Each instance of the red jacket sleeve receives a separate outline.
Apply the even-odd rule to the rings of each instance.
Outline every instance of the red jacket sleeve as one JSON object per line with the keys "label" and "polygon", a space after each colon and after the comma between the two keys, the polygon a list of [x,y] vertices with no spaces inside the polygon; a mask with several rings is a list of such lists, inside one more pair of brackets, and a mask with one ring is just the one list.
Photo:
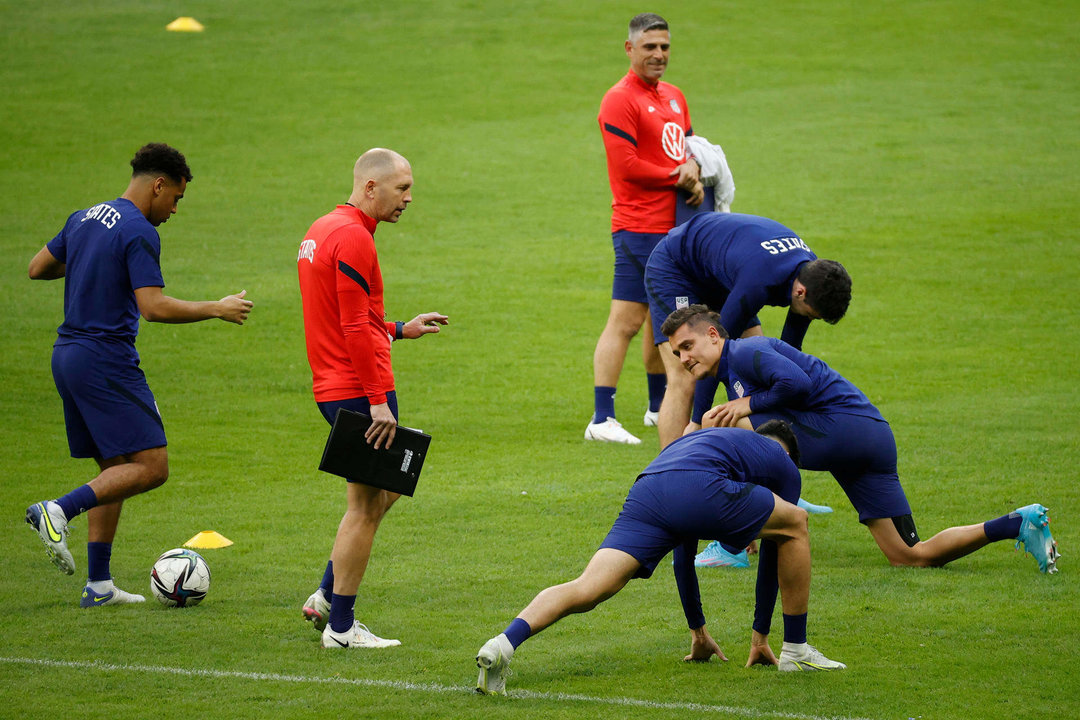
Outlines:
{"label": "red jacket sleeve", "polygon": [[386,327],[382,318],[373,317],[370,294],[370,280],[374,275],[377,260],[373,238],[358,232],[354,241],[340,244],[335,260],[337,267],[335,276],[341,326],[351,363],[370,403],[374,405],[386,402],[386,393],[392,386],[392,379],[383,372],[377,360],[377,349],[382,342],[387,342]]}
{"label": "red jacket sleeve", "polygon": [[639,158],[637,145],[638,127],[638,112],[634,102],[618,93],[609,93],[602,101],[599,117],[599,122],[607,157],[609,173],[613,176],[649,189],[674,188],[678,176],[668,176],[673,167],[664,167]]}

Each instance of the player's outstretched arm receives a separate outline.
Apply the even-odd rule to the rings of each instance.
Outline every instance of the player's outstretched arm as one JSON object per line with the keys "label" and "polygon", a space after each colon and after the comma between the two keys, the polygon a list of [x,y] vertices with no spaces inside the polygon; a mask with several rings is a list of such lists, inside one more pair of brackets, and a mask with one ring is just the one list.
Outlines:
{"label": "player's outstretched arm", "polygon": [[438,333],[440,330],[439,325],[448,325],[448,317],[437,312],[428,312],[419,315],[404,324],[402,328],[402,337],[408,339],[415,339],[429,333]]}
{"label": "player's outstretched arm", "polygon": [[34,257],[29,264],[28,273],[30,279],[35,279],[50,280],[65,277],[66,265],[55,258],[45,245]]}
{"label": "player's outstretched arm", "polygon": [[768,636],[753,630],[750,651],[746,665],[747,668],[751,667],[756,664],[767,665],[778,665],[778,661],[776,657],[768,643]]}
{"label": "player's outstretched arm", "polygon": [[699,628],[690,630],[691,636],[691,650],[689,654],[684,657],[684,661],[703,662],[707,662],[715,655],[725,662],[728,660],[718,645],[708,632],[704,625]]}
{"label": "player's outstretched arm", "polygon": [[135,290],[136,300],[141,316],[151,322],[174,323],[189,323],[215,318],[242,325],[250,312],[253,305],[252,301],[245,299],[246,291],[226,296],[218,301],[184,301],[164,295],[161,287],[142,287]]}

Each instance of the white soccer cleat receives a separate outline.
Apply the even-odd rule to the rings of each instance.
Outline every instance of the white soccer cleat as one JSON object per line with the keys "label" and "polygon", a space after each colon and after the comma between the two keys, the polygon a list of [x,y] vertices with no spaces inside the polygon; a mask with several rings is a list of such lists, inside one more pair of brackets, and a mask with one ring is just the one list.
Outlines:
{"label": "white soccer cleat", "polygon": [[825,671],[846,669],[846,665],[840,662],[830,660],[814,647],[806,643],[795,644],[784,642],[779,660],[779,671],[783,672],[794,671]]}
{"label": "white soccer cleat", "polygon": [[113,586],[104,592],[97,592],[88,584],[83,591],[80,602],[80,607],[84,608],[97,607],[109,605],[135,604],[145,602],[145,597],[141,595],[127,592]]}
{"label": "white soccer cleat", "polygon": [[55,501],[37,502],[26,510],[26,522],[36,531],[44,545],[47,553],[54,565],[64,573],[71,576],[74,572],[75,566],[73,557],[66,544],[66,539],[69,533],[67,519],[63,511]]}
{"label": "white soccer cleat", "polygon": [[352,628],[343,633],[334,632],[328,624],[322,632],[321,645],[325,648],[386,648],[402,645],[399,640],[381,638],[375,635],[364,625],[355,620]]}
{"label": "white soccer cleat", "polygon": [[634,445],[640,444],[641,440],[624,429],[620,423],[613,418],[609,417],[603,423],[590,423],[584,433],[584,439],[589,440]]}
{"label": "white soccer cleat", "polygon": [[476,689],[478,693],[491,695],[506,694],[505,687],[506,679],[509,674],[508,667],[514,652],[514,648],[504,634],[500,635],[487,641],[477,654],[476,660],[479,671]]}
{"label": "white soccer cleat", "polygon": [[305,601],[302,612],[305,619],[313,624],[313,626],[318,632],[322,632],[326,627],[329,616],[330,608],[330,603],[325,597],[321,588],[319,588]]}
{"label": "white soccer cleat", "polygon": [[651,411],[647,410],[644,415],[643,420],[643,425],[646,427],[658,427],[659,411]]}

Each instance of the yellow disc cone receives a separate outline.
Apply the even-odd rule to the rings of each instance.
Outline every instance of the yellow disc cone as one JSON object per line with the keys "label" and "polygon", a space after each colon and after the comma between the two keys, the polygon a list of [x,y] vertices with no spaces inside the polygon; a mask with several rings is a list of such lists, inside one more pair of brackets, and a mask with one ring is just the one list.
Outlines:
{"label": "yellow disc cone", "polygon": [[207,530],[199,533],[183,544],[186,547],[208,549],[221,548],[229,546],[234,543],[216,531]]}
{"label": "yellow disc cone", "polygon": [[200,32],[204,30],[204,26],[192,17],[183,16],[178,18],[166,26],[167,31],[184,32]]}

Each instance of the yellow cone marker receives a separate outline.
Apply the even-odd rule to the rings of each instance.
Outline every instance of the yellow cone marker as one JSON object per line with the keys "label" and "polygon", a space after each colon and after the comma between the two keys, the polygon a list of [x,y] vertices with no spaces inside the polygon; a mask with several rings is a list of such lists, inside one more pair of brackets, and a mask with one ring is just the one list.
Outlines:
{"label": "yellow cone marker", "polygon": [[184,32],[200,32],[204,30],[204,26],[192,17],[183,16],[178,18],[166,26],[167,31]]}
{"label": "yellow cone marker", "polygon": [[216,531],[207,530],[200,532],[183,544],[186,547],[194,548],[211,549],[227,547],[234,543]]}

